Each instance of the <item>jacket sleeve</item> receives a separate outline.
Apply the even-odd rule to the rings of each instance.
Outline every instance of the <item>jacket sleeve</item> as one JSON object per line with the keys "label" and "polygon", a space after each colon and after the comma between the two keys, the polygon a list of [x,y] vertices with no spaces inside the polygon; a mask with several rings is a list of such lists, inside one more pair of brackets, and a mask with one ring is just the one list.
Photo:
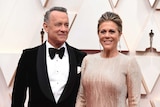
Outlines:
{"label": "jacket sleeve", "polygon": [[25,67],[27,63],[26,62],[27,59],[25,57],[25,53],[23,50],[23,52],[20,59],[18,63],[18,66],[16,72],[14,83],[12,95],[12,100],[11,107],[24,107],[24,103],[26,98],[27,82],[27,73]]}

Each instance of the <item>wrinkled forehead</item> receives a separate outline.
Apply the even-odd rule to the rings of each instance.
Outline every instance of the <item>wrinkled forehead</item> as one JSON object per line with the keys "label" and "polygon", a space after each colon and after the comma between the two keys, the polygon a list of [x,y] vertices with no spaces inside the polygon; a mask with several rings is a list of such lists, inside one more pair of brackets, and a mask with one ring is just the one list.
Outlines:
{"label": "wrinkled forehead", "polygon": [[52,11],[49,17],[49,20],[65,20],[69,22],[69,19],[67,13],[58,11]]}

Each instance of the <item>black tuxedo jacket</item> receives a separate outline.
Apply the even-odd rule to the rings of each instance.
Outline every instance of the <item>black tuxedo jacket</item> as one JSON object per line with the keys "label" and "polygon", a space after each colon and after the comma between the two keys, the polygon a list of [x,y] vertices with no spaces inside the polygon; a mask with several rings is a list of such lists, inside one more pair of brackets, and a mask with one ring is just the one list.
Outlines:
{"label": "black tuxedo jacket", "polygon": [[15,78],[13,90],[12,95],[12,102],[11,107],[24,107],[24,103],[26,98],[26,91],[28,87],[29,92],[29,96],[28,107],[73,107],[75,106],[76,98],[79,86],[80,80],[80,74],[77,73],[77,67],[82,65],[81,64],[82,60],[86,54],[87,53],[82,52],[77,49],[72,47],[66,43],[67,48],[69,56],[69,77],[65,87],[59,99],[58,103],[56,103],[53,95],[49,81],[47,72],[46,59],[46,43],[34,48],[24,50],[19,61]]}

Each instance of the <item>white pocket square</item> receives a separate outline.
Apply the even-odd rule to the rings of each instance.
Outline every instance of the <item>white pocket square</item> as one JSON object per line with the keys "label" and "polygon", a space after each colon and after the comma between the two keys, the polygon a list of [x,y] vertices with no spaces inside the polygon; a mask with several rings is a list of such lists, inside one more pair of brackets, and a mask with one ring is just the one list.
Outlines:
{"label": "white pocket square", "polygon": [[77,69],[77,73],[78,75],[81,71],[81,67],[78,66]]}

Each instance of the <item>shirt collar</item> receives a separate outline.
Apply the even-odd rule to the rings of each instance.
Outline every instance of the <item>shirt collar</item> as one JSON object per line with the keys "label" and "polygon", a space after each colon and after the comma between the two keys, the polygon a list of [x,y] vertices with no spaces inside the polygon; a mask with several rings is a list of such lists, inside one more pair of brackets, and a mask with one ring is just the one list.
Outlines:
{"label": "shirt collar", "polygon": [[[49,48],[55,48],[55,47],[51,45],[47,40],[46,42],[46,48],[47,54],[49,54],[48,51]],[[57,49],[59,49],[63,47],[65,48],[64,56],[66,56],[67,52],[66,43],[65,43],[59,48]]]}

